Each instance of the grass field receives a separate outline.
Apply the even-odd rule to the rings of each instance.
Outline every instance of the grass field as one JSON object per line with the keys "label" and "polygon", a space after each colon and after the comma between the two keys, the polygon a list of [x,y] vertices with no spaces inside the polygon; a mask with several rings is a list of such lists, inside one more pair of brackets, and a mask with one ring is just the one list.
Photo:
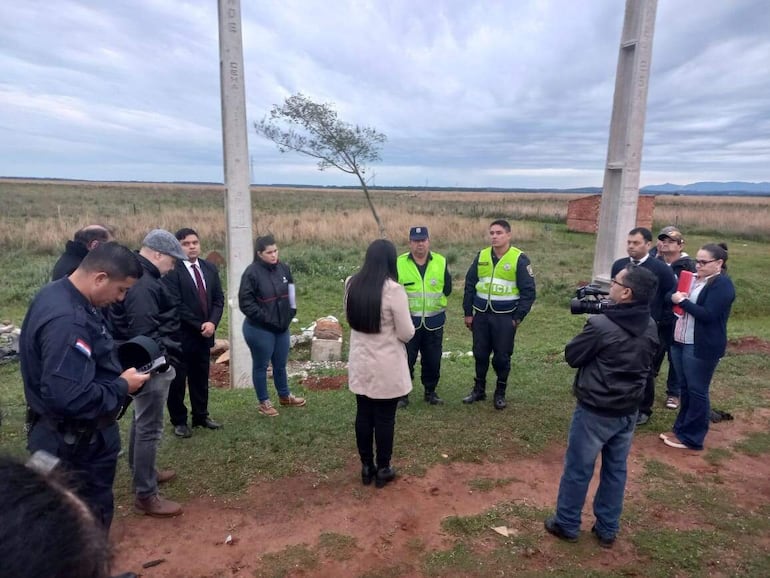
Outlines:
{"label": "grass field", "polygon": [[[376,192],[373,197],[392,239],[405,251],[407,227],[418,224],[430,227],[434,249],[446,255],[455,283],[444,347],[454,354],[443,362],[440,393],[449,402],[437,412],[416,403],[398,417],[395,459],[406,475],[422,476],[441,463],[490,464],[533,459],[563,444],[573,403],[570,388],[572,373],[562,359],[563,346],[582,327],[583,317],[570,315],[567,306],[577,284],[590,280],[595,237],[565,230],[567,195]],[[100,221],[116,226],[118,239],[135,247],[147,230],[159,226],[172,230],[187,225],[199,229],[205,250],[224,248],[221,187],[28,183],[0,183],[0,272],[0,318],[20,324],[29,299],[44,282],[67,237],[80,225]],[[179,480],[168,489],[169,496],[186,502],[201,496],[241,496],[252,484],[310,475],[322,480],[347,467],[355,457],[351,423],[355,401],[347,391],[307,392],[296,378],[291,387],[311,400],[306,412],[283,412],[278,420],[257,419],[253,390],[211,391],[211,415],[227,425],[214,435],[197,435],[183,442],[166,437],[160,460],[179,471]],[[658,530],[650,509],[632,498],[627,509],[623,538],[633,544],[633,560],[589,575],[696,576],[715,574],[707,560],[717,558],[722,564],[715,575],[766,576],[770,508],[748,509],[734,503],[732,489],[707,476],[693,479],[650,462],[645,464],[644,500],[670,503],[672,515],[694,520],[686,531]],[[342,318],[341,281],[361,264],[364,248],[378,233],[359,191],[254,189],[255,231],[275,233],[283,258],[292,268],[298,286],[299,328],[326,314]],[[500,413],[458,403],[473,382],[470,336],[461,319],[462,278],[476,251],[484,245],[487,223],[498,216],[513,220],[515,244],[531,257],[538,285],[538,301],[517,336],[508,410]],[[739,293],[728,328],[730,338],[754,337],[770,341],[770,302],[765,298],[766,275],[770,268],[769,199],[707,199],[680,197],[657,201],[655,227],[667,226],[677,214],[691,252],[705,242],[726,240],[730,247],[729,269]],[[504,549],[479,547],[481,532],[493,520],[539,521],[545,512],[502,501],[491,510],[471,516],[447,517],[442,530],[455,542],[451,549],[415,547],[411,565],[371,571],[371,576],[446,575],[498,576],[500,567],[526,569],[522,556],[540,539],[527,531]],[[765,354],[727,355],[717,372],[712,393],[715,405],[733,412],[739,420],[770,405],[770,361]],[[5,416],[0,432],[2,450],[23,456],[23,396],[17,364],[0,365],[0,405]],[[727,463],[742,454],[766,462],[770,448],[765,433],[748,434],[728,448],[707,455],[710,461]],[[544,573],[561,576],[588,575],[592,554],[585,549],[560,553],[557,566]],[[642,441],[671,426],[674,413],[657,410],[653,428],[638,433]],[[503,489],[512,479],[488,477],[480,471],[472,491]],[[130,490],[125,463],[121,463],[116,489],[118,502],[128,503]],[[340,549],[350,548],[350,537],[330,534],[319,540],[320,549],[336,543]],[[292,351],[292,359],[307,359],[307,350]],[[687,501],[677,493],[686,485]]]}

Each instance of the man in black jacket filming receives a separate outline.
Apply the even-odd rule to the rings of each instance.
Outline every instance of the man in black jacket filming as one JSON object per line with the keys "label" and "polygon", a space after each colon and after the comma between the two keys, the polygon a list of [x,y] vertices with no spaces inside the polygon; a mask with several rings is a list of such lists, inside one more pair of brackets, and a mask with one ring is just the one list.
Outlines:
{"label": "man in black jacket filming", "polygon": [[659,341],[655,322],[650,316],[650,302],[657,291],[657,277],[644,267],[630,265],[618,272],[611,282],[609,299],[614,305],[603,310],[603,314],[590,316],[582,331],[565,347],[565,359],[570,366],[578,369],[572,390],[577,400],[570,429],[563,473],[558,493],[556,514],[545,521],[546,531],[568,542],[577,541],[581,523],[581,514],[597,457],[601,452],[602,460],[599,486],[595,495],[593,507],[596,520],[592,530],[603,547],[612,547],[618,532],[627,472],[627,460],[635,428],[638,410]]}

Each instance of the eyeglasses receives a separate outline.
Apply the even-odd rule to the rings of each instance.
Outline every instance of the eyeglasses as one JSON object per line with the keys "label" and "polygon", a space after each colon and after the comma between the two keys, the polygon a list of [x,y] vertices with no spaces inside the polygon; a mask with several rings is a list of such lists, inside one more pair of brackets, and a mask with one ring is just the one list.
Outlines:
{"label": "eyeglasses", "polygon": [[611,278],[610,282],[612,283],[610,284],[616,284],[621,286],[622,287],[631,289],[630,288],[630,287],[622,283],[621,283],[614,278]]}
{"label": "eyeglasses", "polygon": [[703,266],[704,266],[707,264],[719,260],[717,259],[711,259],[709,260],[697,260],[695,261],[696,265]]}

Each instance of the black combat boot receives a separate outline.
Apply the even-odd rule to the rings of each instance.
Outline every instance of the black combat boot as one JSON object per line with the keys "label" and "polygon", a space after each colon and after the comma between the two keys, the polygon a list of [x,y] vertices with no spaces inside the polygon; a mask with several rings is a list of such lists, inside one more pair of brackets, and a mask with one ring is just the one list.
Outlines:
{"label": "black combat boot", "polygon": [[377,469],[375,484],[376,488],[382,488],[388,483],[395,479],[396,475],[396,469],[391,466],[386,467]]}
{"label": "black combat boot", "polygon": [[363,485],[370,485],[375,478],[377,473],[377,468],[373,462],[363,464],[361,472],[361,477]]}
{"label": "black combat boot", "polygon": [[431,405],[439,405],[445,402],[437,395],[435,391],[435,387],[425,390],[424,399],[425,402]]}
{"label": "black combat boot", "polygon": [[482,401],[486,399],[486,395],[485,391],[486,387],[486,383],[476,379],[473,388],[469,394],[462,400],[464,404],[469,404],[473,403],[477,401]]}
{"label": "black combat boot", "polygon": [[494,397],[494,405],[495,409],[500,410],[504,409],[507,405],[505,398],[506,387],[507,387],[506,383],[497,381]]}

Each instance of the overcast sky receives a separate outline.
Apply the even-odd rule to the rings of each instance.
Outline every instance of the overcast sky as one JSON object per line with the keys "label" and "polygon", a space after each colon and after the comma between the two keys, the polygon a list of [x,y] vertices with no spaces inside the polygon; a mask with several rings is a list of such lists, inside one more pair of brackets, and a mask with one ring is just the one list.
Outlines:
{"label": "overcast sky", "polygon": [[[251,177],[257,183],[357,184],[353,178],[333,169],[319,173],[312,158],[281,152],[256,134],[251,125],[288,96],[300,91],[316,101],[334,103],[343,121],[374,127],[388,137],[379,162],[368,170],[375,185],[538,187],[602,186],[620,36],[626,3],[621,0],[242,0]],[[222,165],[217,0],[8,0],[0,3],[0,176],[163,181],[223,181]],[[658,0],[641,185],[716,180],[770,181],[770,3],[766,0]]]}

